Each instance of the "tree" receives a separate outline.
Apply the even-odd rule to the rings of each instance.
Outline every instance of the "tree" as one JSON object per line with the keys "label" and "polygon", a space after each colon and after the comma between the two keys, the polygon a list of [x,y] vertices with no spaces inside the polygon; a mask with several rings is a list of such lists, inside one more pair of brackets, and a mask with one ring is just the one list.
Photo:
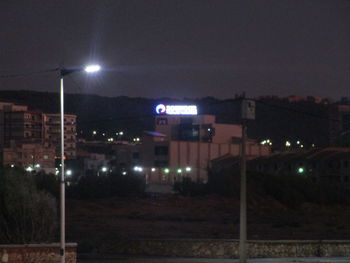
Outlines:
{"label": "tree", "polygon": [[38,190],[33,179],[33,175],[19,169],[9,168],[0,170],[0,220],[0,243],[23,243],[46,242],[50,241],[54,235],[57,219],[56,206],[55,199],[49,194]]}

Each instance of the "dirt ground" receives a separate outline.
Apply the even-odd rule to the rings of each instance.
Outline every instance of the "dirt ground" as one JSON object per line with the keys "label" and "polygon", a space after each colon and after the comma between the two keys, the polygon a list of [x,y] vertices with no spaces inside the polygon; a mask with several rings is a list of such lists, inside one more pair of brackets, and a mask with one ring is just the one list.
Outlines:
{"label": "dirt ground", "polygon": [[[67,240],[81,243],[85,251],[104,243],[124,239],[155,238],[167,239],[176,238],[232,238],[237,239],[239,235],[239,201],[217,196],[193,197],[171,196],[161,196],[157,197],[140,198],[136,197],[93,200],[67,200]],[[274,200],[261,200],[250,200],[248,207],[248,239],[311,239],[315,240],[326,239],[350,239],[350,207],[338,206],[330,207],[311,204],[304,204],[301,208],[294,210],[288,209]]]}

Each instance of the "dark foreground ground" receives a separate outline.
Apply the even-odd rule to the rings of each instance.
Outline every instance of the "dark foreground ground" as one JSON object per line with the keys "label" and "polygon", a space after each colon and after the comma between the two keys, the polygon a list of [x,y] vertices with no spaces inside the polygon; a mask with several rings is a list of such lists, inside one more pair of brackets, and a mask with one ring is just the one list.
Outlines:
{"label": "dark foreground ground", "polygon": [[[217,196],[195,197],[166,196],[141,198],[134,197],[130,198],[116,198],[100,200],[67,200],[67,241],[79,242],[79,252],[96,252],[101,244],[112,243],[117,240],[129,239],[152,238],[168,239],[175,238],[238,238],[239,224],[239,201]],[[315,240],[326,239],[350,239],[350,206],[324,206],[313,204],[304,204],[298,209],[289,209],[275,201],[266,199],[262,200],[249,200],[248,213],[248,239],[311,239]]]}

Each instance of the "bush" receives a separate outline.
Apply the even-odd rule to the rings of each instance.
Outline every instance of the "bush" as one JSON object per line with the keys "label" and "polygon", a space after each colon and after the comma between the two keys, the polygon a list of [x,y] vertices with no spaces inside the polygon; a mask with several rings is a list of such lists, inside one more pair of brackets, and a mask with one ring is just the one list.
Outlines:
{"label": "bush", "polygon": [[41,171],[33,175],[36,186],[39,191],[43,191],[48,193],[52,195],[57,199],[59,198],[60,190],[60,183],[58,179],[55,175],[51,174],[46,174],[45,172]]}
{"label": "bush", "polygon": [[26,173],[20,169],[8,169],[0,170],[0,208],[0,243],[20,243],[49,242],[54,236],[57,220],[56,207],[55,199],[50,194],[43,192],[37,190],[33,179],[33,175]]}

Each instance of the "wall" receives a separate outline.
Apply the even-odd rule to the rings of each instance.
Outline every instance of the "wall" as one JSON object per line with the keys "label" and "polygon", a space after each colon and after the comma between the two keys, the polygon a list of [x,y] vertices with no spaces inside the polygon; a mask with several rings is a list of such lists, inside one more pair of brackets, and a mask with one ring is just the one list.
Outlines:
{"label": "wall", "polygon": [[[239,240],[233,240],[197,239],[175,239],[171,240],[138,240],[122,241],[111,246],[101,247],[99,253],[127,254],[132,255],[163,256],[180,257],[197,257],[220,258],[238,258],[238,254]],[[350,256],[350,240],[338,241],[336,240],[332,241],[326,240],[322,241],[308,240],[304,241],[294,240],[296,241],[280,240],[273,241],[265,240],[258,241],[248,241],[248,250],[249,258],[267,258],[290,257],[310,257],[314,256],[321,257],[333,257]]]}
{"label": "wall", "polygon": [[[0,263],[24,263],[28,262],[43,263],[60,263],[60,254],[59,256],[60,245],[55,243],[56,244],[41,244],[19,245],[0,245]],[[66,243],[66,263],[77,263],[77,256],[76,252],[77,244],[75,243]]]}

